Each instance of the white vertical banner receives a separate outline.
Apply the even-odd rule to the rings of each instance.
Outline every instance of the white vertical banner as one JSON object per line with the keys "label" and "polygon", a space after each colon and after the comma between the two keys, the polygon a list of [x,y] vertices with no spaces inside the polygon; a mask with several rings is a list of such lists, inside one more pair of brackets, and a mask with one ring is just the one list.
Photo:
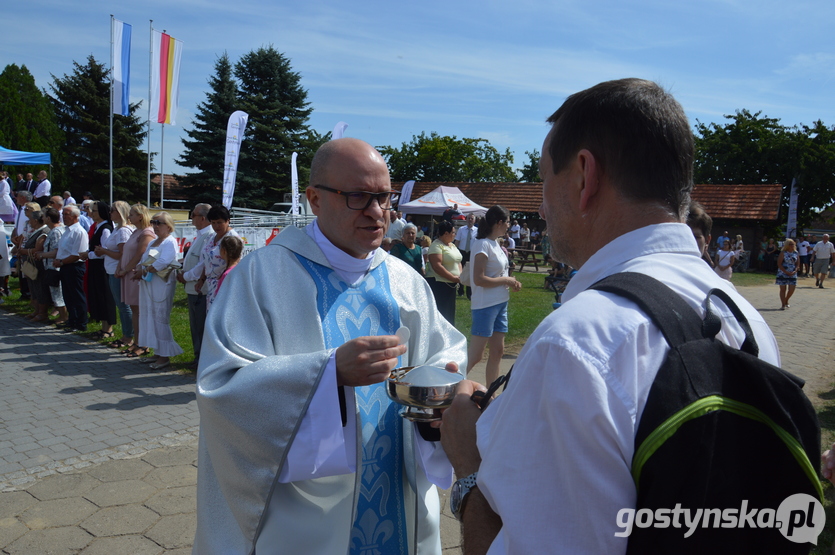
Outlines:
{"label": "white vertical banner", "polygon": [[[404,204],[408,203],[411,199],[411,195],[415,181],[413,180],[408,180],[404,185],[401,190],[400,197],[398,203],[398,208]],[[404,212],[403,217],[405,218],[406,214]]]}
{"label": "white vertical banner", "polygon": [[232,202],[234,194],[239,155],[239,151],[248,119],[248,114],[242,111],[235,111],[230,117],[228,121],[224,166],[223,193],[222,202],[227,209],[231,209]]}
{"label": "white vertical banner", "polygon": [[297,152],[293,152],[291,158],[291,190],[292,196],[291,215],[299,215],[299,187],[297,165]]}
{"label": "white vertical banner", "polygon": [[113,50],[112,55],[112,74],[113,102],[113,113],[128,116],[129,111],[130,64],[131,26],[112,17]]}
{"label": "white vertical banner", "polygon": [[337,123],[332,132],[332,140],[339,139],[343,138],[345,130],[348,128],[348,124],[342,121],[341,121]]}
{"label": "white vertical banner", "polygon": [[793,178],[791,187],[789,209],[787,226],[786,231],[786,238],[793,238],[797,237],[797,216],[798,194],[796,183],[796,179]]}

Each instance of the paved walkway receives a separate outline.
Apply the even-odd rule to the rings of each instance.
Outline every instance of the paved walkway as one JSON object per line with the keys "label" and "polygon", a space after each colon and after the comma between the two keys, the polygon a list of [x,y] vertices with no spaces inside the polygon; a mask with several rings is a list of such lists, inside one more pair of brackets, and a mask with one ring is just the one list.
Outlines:
{"label": "paved walkway", "polygon": [[[0,552],[11,554],[75,553],[92,554],[134,553],[138,554],[189,553],[194,532],[197,416],[193,377],[170,373],[150,373],[146,366],[76,336],[25,323],[22,318],[0,311],[0,493]],[[749,287],[740,290],[761,312],[778,337],[785,367],[807,380],[807,392],[813,400],[833,397],[832,360],[835,349],[835,335],[823,331],[835,312],[835,291],[814,289],[812,280],[802,280],[789,310],[780,312],[776,287]],[[445,555],[461,554],[458,524],[448,512],[448,492],[442,492],[442,536]],[[476,379],[484,381],[483,363],[473,371]],[[509,368],[515,357],[507,356],[503,366]]]}

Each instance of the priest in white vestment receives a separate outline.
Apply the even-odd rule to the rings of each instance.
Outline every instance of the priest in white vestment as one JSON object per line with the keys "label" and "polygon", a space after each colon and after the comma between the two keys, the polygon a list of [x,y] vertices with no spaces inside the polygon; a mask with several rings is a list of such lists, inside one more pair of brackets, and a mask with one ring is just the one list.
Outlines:
{"label": "priest in white vestment", "polygon": [[[399,417],[400,407],[387,398],[384,381],[394,367],[429,364],[455,371],[466,366],[466,339],[439,314],[425,279],[379,247],[386,232],[391,204],[391,185],[386,163],[373,146],[347,137],[324,144],[314,157],[307,196],[318,220],[304,229],[286,228],[269,245],[250,254],[232,271],[207,317],[197,382],[197,395],[201,418],[198,470],[198,521],[193,553],[322,554],[440,554],[440,504],[435,486],[449,488],[453,472],[434,430]],[[402,346],[395,332],[403,325],[411,331],[407,344]]]}

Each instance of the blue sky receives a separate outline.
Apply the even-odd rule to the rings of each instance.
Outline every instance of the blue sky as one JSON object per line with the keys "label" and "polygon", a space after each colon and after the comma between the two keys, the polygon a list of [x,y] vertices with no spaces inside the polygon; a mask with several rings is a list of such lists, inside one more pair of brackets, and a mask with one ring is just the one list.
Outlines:
{"label": "blue sky", "polygon": [[[350,124],[346,134],[379,145],[400,145],[422,131],[487,139],[500,150],[511,148],[517,168],[526,160],[525,150],[539,149],[547,129],[545,119],[572,93],[611,78],[640,77],[660,82],[678,98],[692,121],[723,123],[723,116],[744,108],[792,125],[820,120],[830,126],[835,124],[835,37],[830,26],[835,19],[835,1],[710,0],[690,2],[589,0],[441,1],[401,2],[324,0],[303,2],[236,0],[181,0],[105,1],[28,0],[3,10],[4,40],[0,49],[0,64],[26,65],[42,89],[56,76],[71,73],[73,60],[83,63],[89,54],[110,64],[110,13],[133,26],[131,101],[145,100],[142,113],[147,114],[149,43],[149,22],[184,42],[178,124],[165,130],[164,172],[188,172],[173,162],[180,152],[183,128],[190,128],[196,105],[204,100],[217,56],[226,51],[233,62],[249,51],[271,44],[291,60],[314,110],[309,124],[320,133],[328,132],[340,120]],[[153,125],[151,150],[160,152],[160,125]]]}

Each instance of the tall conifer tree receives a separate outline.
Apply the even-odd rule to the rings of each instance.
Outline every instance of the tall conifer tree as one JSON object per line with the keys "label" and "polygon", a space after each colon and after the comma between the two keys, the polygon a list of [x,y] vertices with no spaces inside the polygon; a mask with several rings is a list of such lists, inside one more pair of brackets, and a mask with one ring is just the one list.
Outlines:
{"label": "tall conifer tree", "polygon": [[226,129],[229,116],[238,108],[237,89],[228,55],[224,53],[215,64],[215,73],[208,81],[211,90],[206,93],[206,100],[198,104],[194,119],[194,128],[184,130],[190,139],[183,139],[184,150],[182,156],[177,162],[180,166],[197,169],[195,173],[188,173],[181,177],[181,184],[187,187],[188,194],[194,202],[218,203],[221,199],[224,168],[224,156],[226,145]]}
{"label": "tall conifer tree", "polygon": [[300,74],[292,70],[290,60],[270,46],[249,52],[235,65],[235,75],[239,81],[238,95],[241,109],[250,114],[244,141],[242,145],[237,177],[235,204],[268,208],[272,203],[283,201],[283,192],[289,192],[291,187],[291,173],[290,166],[292,151],[299,151],[300,184],[304,185],[312,155],[311,149],[323,140],[322,136],[310,130],[307,123],[312,110],[307,99],[307,91],[302,87]]}
{"label": "tall conifer tree", "polygon": [[[59,78],[53,75],[54,82],[50,86],[53,96],[52,100],[59,126],[65,134],[67,158],[64,166],[67,177],[67,185],[61,187],[75,191],[91,191],[98,199],[107,199],[109,195],[109,131],[110,101],[109,78],[106,67],[90,55],[85,66],[73,61],[73,73]],[[144,125],[136,114],[141,103],[130,104],[130,116],[114,115],[113,142],[114,180],[114,198],[132,202],[146,199],[146,184],[147,156],[141,149],[146,133]]]}

